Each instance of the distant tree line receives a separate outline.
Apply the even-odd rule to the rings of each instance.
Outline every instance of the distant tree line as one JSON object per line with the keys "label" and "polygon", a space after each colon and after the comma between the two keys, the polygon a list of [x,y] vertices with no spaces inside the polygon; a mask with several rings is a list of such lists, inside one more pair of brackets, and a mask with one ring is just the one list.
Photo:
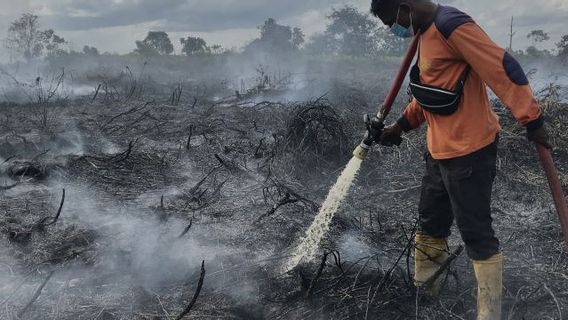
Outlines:
{"label": "distant tree line", "polygon": [[[163,31],[150,31],[144,40],[135,42],[136,46],[134,53],[140,54],[145,56],[168,55],[172,54],[174,51],[174,47],[167,33]],[[188,36],[180,39],[181,49],[181,54],[189,56],[200,54],[218,54],[223,52],[221,45],[215,45],[209,46],[203,38]]]}
{"label": "distant tree line", "polygon": [[[280,55],[300,52],[313,55],[356,57],[388,56],[399,56],[404,53],[408,41],[392,35],[386,27],[380,26],[377,20],[351,6],[346,6],[338,9],[334,8],[328,16],[325,31],[314,35],[308,39],[300,28],[279,24],[274,18],[269,18],[259,28],[259,37],[246,45],[243,49],[243,53],[256,53],[260,52],[273,55]],[[50,29],[46,30],[41,29],[38,16],[27,12],[11,23],[4,44],[11,51],[13,58],[28,60],[39,58],[69,54],[83,54],[89,56],[101,55],[96,47],[85,46],[81,53],[65,50],[67,41]],[[556,53],[542,48],[551,39],[549,34],[543,30],[533,30],[526,36],[532,43],[526,50],[514,51],[515,54],[537,58],[556,55],[568,62],[568,34],[564,35],[556,45]],[[143,40],[135,41],[134,54],[146,56],[174,55],[174,45],[165,31],[150,31]],[[203,38],[190,35],[178,40],[181,47],[180,54],[188,56],[222,54],[230,51],[223,48],[219,45],[208,45]]]}

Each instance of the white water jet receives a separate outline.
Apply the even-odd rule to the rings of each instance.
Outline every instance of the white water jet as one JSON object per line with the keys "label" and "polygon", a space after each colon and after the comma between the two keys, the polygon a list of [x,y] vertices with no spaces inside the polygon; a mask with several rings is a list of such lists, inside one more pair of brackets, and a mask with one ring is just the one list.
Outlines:
{"label": "white water jet", "polygon": [[291,257],[285,265],[284,270],[289,271],[295,268],[301,262],[308,262],[313,261],[317,253],[322,240],[328,232],[333,218],[338,209],[347,195],[350,188],[355,179],[360,168],[363,160],[357,157],[353,157],[342,172],[335,184],[330,190],[316,217],[299,244],[293,252]]}

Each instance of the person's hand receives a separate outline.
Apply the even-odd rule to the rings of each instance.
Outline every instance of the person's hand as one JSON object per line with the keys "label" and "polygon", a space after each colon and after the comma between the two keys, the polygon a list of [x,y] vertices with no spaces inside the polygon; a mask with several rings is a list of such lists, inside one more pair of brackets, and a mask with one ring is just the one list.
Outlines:
{"label": "person's hand", "polygon": [[402,142],[402,137],[401,139],[402,131],[403,131],[399,124],[395,123],[391,124],[392,125],[386,126],[383,130],[383,132],[380,138],[380,144],[386,146],[392,146],[394,145],[399,146]]}
{"label": "person's hand", "polygon": [[553,149],[549,141],[549,135],[544,126],[541,127],[537,129],[527,131],[527,136],[528,140],[543,146],[549,149]]}

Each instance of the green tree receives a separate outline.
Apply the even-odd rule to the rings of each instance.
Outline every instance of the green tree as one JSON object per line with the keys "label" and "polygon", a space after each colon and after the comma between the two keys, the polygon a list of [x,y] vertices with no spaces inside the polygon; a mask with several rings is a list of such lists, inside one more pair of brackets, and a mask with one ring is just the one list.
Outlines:
{"label": "green tree", "polygon": [[55,56],[60,54],[64,52],[64,50],[60,47],[63,45],[67,43],[64,38],[60,37],[61,36],[56,35],[52,29],[51,29],[44,31],[44,39],[45,51],[46,49],[48,55],[51,56]]}
{"label": "green tree", "polygon": [[535,58],[544,56],[550,54],[550,52],[546,50],[542,50],[538,49],[538,44],[550,39],[550,35],[542,30],[533,30],[527,34],[527,39],[530,39],[533,44],[526,49],[526,55]]}
{"label": "green tree", "polygon": [[[539,50],[536,46],[530,45],[532,46],[527,47],[525,54],[530,57],[537,58],[543,57],[546,56],[550,56],[551,54],[549,50]],[[519,53],[522,54],[523,54],[523,52]]]}
{"label": "green tree", "polygon": [[210,52],[210,48],[207,45],[206,41],[203,39],[199,37],[193,37],[189,36],[185,39],[181,37],[180,42],[182,44],[182,48],[181,52],[189,56],[202,53],[206,53]]}
{"label": "green tree", "polygon": [[549,40],[550,38],[549,34],[545,32],[542,30],[532,30],[527,36],[527,38],[532,40],[534,44],[543,42]]}
{"label": "green tree", "polygon": [[297,27],[293,29],[292,34],[292,44],[293,44],[295,48],[299,49],[305,42],[305,35],[301,29]]}
{"label": "green tree", "polygon": [[530,45],[532,46],[527,47],[526,51],[526,55],[532,57],[539,57],[541,56],[541,52],[536,46]]}
{"label": "green tree", "polygon": [[292,30],[290,26],[281,25],[277,23],[275,19],[271,18],[265,21],[264,25],[260,27],[261,33],[260,41],[264,45],[265,49],[268,49],[272,51],[289,51],[293,48],[292,39]]}
{"label": "green tree", "polygon": [[271,54],[276,54],[276,55],[289,53],[297,50],[302,45],[305,40],[305,36],[300,28],[295,28],[293,29],[289,26],[278,24],[275,19],[270,18],[265,21],[263,25],[259,27],[260,33],[260,38],[256,39],[245,47],[245,52],[267,52]]}
{"label": "green tree", "polygon": [[351,56],[368,56],[376,53],[376,44],[375,33],[377,29],[377,23],[371,19],[369,15],[361,13],[355,7],[347,6],[338,10],[333,8],[331,15],[327,18],[332,22],[327,26],[326,33],[330,34],[332,38],[338,41],[338,47],[339,53]]}
{"label": "green tree", "polygon": [[174,49],[172,44],[167,33],[162,31],[149,31],[146,37],[143,41],[136,41],[137,50],[136,48],[135,52],[144,55],[168,55],[172,53]]}
{"label": "green tree", "polygon": [[211,46],[209,51],[213,54],[221,54],[225,51],[221,45],[216,44]]}
{"label": "green tree", "polygon": [[59,47],[67,43],[65,39],[56,35],[53,30],[40,30],[39,17],[30,13],[26,13],[16,20],[12,22],[8,30],[8,36],[5,42],[5,46],[9,49],[24,57],[27,61],[41,56],[47,51],[48,54],[53,55],[60,53],[63,50]]}
{"label": "green tree", "polygon": [[98,49],[96,47],[84,46],[83,48],[83,52],[85,55],[92,56],[96,56],[100,55]]}
{"label": "green tree", "polygon": [[375,21],[367,14],[363,13],[352,7],[347,6],[338,10],[334,9],[328,17],[329,22],[324,33],[318,34],[312,37],[306,47],[306,52],[314,54],[325,54],[355,56],[371,56],[379,54],[395,55],[398,56],[404,54],[409,40],[397,37],[391,33],[389,29],[384,27],[379,27]]}
{"label": "green tree", "polygon": [[309,41],[305,46],[305,50],[308,54],[317,55],[333,55],[337,54],[337,41],[331,36],[327,33],[319,33],[312,36]]}
{"label": "green tree", "polygon": [[159,52],[154,48],[148,45],[142,41],[136,41],[136,49],[133,51],[136,53],[145,56],[155,56],[159,55]]}

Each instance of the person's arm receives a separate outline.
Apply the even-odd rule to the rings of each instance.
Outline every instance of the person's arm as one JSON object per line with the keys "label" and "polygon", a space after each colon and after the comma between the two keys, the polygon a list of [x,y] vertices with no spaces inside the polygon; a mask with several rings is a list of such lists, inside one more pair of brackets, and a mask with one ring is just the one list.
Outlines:
{"label": "person's arm", "polygon": [[531,88],[523,70],[514,57],[493,42],[485,32],[473,21],[462,25],[455,29],[447,39],[449,44],[472,68],[512,112],[515,118],[530,131],[538,129],[544,125],[541,115],[541,110],[532,92]]}
{"label": "person's arm", "polygon": [[384,128],[383,132],[380,139],[380,144],[388,146],[396,145],[400,144],[402,132],[407,132],[414,129],[418,128],[425,120],[424,114],[422,109],[414,98],[407,106],[404,111],[402,116],[394,123]]}
{"label": "person's arm", "polygon": [[397,120],[397,123],[404,132],[407,132],[417,128],[423,123],[425,122],[424,112],[417,102],[414,98],[407,106],[404,111],[402,116]]}

